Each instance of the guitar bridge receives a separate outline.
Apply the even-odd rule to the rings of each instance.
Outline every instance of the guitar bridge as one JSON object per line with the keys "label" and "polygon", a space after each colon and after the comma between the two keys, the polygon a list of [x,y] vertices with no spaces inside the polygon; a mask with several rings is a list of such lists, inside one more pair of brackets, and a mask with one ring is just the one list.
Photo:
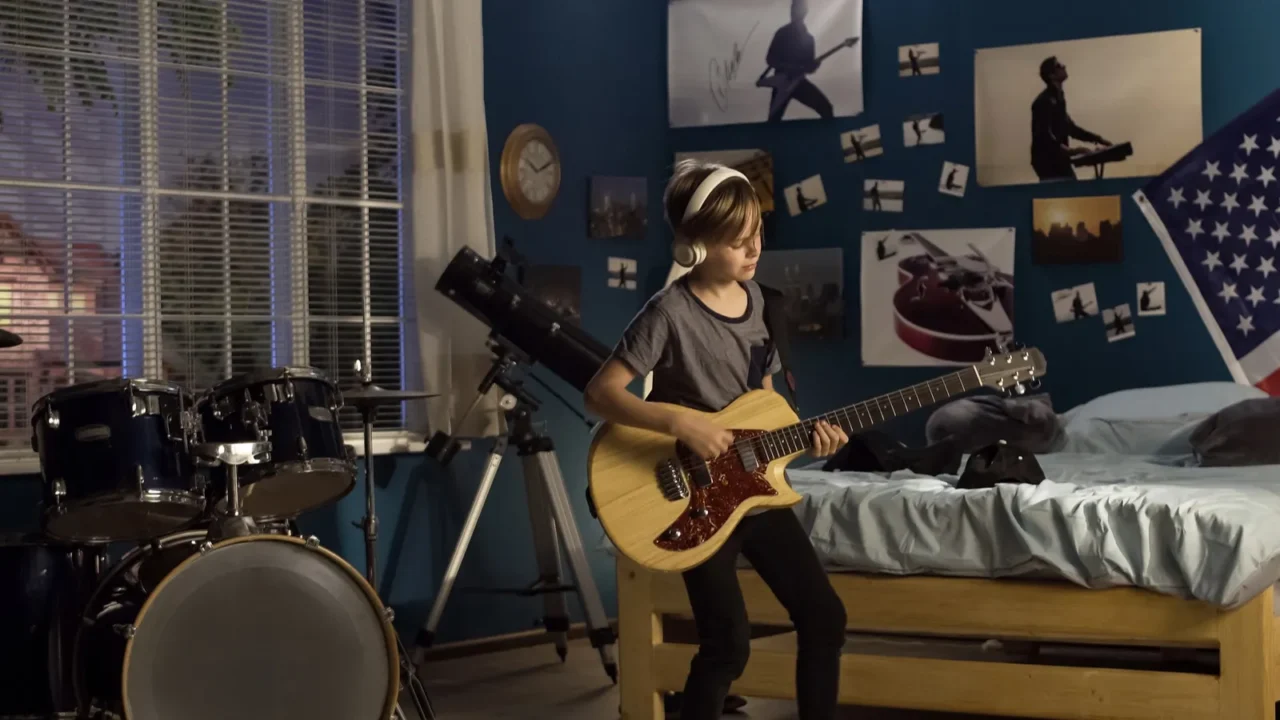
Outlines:
{"label": "guitar bridge", "polygon": [[682,500],[690,496],[690,488],[677,460],[673,459],[668,459],[658,464],[656,471],[658,485],[665,499],[672,502]]}

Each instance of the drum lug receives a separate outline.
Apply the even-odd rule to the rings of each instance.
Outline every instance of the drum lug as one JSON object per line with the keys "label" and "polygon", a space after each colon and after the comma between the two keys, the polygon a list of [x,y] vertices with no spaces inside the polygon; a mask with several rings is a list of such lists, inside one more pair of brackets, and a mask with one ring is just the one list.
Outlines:
{"label": "drum lug", "polygon": [[393,623],[395,619],[395,613],[394,609],[390,607],[386,607],[384,610],[384,615],[387,622]]}
{"label": "drum lug", "polygon": [[137,490],[140,495],[145,493],[146,489],[146,481],[145,472],[141,464],[136,466],[136,476]]}
{"label": "drum lug", "polygon": [[66,485],[64,479],[58,478],[53,481],[52,486],[52,491],[55,507],[54,509],[56,514],[60,515],[66,512],[63,503],[66,493]]}
{"label": "drum lug", "polygon": [[298,445],[299,453],[303,462],[308,466],[308,470],[310,469],[309,464],[308,449],[308,445],[305,438],[300,436],[298,439]]}
{"label": "drum lug", "polygon": [[307,537],[305,541],[305,546],[310,549],[316,549],[320,546],[319,540],[316,536],[312,535]]}
{"label": "drum lug", "polygon": [[285,381],[285,398],[286,402],[293,402],[295,395],[295,391],[292,379]]}
{"label": "drum lug", "polygon": [[205,540],[199,544],[198,548],[198,552],[203,555],[209,552],[213,547],[213,543],[207,540]]}
{"label": "drum lug", "polygon": [[133,639],[136,634],[136,629],[134,625],[130,624],[115,624],[111,627],[115,632],[126,639]]}
{"label": "drum lug", "polygon": [[48,412],[45,422],[47,429],[56,430],[60,427],[60,415],[56,410],[51,408]]}

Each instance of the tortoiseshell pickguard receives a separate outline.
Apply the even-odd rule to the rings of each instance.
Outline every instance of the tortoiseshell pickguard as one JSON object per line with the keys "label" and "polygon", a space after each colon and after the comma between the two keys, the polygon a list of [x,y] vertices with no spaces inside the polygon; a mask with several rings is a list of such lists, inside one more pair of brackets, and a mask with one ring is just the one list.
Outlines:
{"label": "tortoiseshell pickguard", "polygon": [[[778,495],[765,478],[767,464],[761,463],[753,473],[747,471],[733,449],[706,463],[712,483],[705,487],[699,486],[690,473],[689,480],[690,490],[689,505],[674,522],[653,541],[656,546],[668,551],[684,551],[701,545],[724,526],[731,514],[749,497]],[[676,453],[682,465],[691,465],[699,460],[681,444]],[[736,439],[748,438],[765,432],[760,430],[733,430]],[[696,517],[697,508],[706,508],[707,514],[703,517]]]}

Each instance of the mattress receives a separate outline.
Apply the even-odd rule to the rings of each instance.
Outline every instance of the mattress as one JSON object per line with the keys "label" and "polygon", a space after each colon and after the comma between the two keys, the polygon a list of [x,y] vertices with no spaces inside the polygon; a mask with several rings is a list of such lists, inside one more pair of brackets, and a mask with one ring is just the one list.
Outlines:
{"label": "mattress", "polygon": [[1230,608],[1238,607],[1280,579],[1280,466],[1205,468],[1192,466],[1185,456],[1145,456],[1093,453],[1060,453],[1037,456],[1047,479],[1038,485],[1003,485],[983,490],[955,490],[956,476],[925,476],[903,471],[887,476],[870,473],[828,472],[813,468],[787,469],[788,479],[805,500],[794,508],[828,570],[901,575],[921,574],[988,578],[1017,577],[1064,579],[1089,588],[1132,586]]}

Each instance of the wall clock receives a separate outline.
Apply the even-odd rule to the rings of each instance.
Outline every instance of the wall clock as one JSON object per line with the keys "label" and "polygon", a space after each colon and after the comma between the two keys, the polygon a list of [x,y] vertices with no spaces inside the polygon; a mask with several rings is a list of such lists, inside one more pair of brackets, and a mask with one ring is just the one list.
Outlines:
{"label": "wall clock", "polygon": [[510,134],[505,144],[500,161],[500,181],[507,200],[520,217],[531,220],[543,217],[555,200],[561,183],[561,165],[559,153],[550,135],[544,128],[532,123],[518,125]]}

